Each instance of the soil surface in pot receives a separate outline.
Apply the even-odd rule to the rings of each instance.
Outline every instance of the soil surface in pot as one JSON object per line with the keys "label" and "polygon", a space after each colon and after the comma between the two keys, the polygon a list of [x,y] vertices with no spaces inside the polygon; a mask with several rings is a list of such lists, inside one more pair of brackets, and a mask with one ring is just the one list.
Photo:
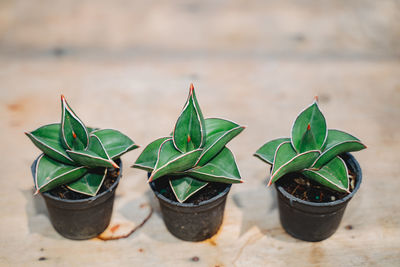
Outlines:
{"label": "soil surface in pot", "polygon": [[[277,181],[278,185],[282,186],[285,191],[294,196],[298,198],[306,201],[320,203],[327,202],[331,202],[345,197],[349,193],[344,193],[335,191],[328,188],[312,180],[311,180],[299,173],[291,173],[286,175]],[[353,191],[355,183],[355,175],[349,171],[350,185],[350,191]]]}
{"label": "soil surface in pot", "polygon": [[[206,186],[186,200],[184,203],[192,203],[196,205],[197,205],[202,202],[210,199],[216,196],[220,193],[225,190],[228,185],[223,183],[209,182],[207,186]],[[178,202],[169,184],[169,183],[168,179],[161,179],[155,183],[156,190],[160,193],[165,197],[173,201]]]}
{"label": "soil surface in pot", "polygon": [[[91,196],[75,192],[67,188],[66,186],[62,185],[48,192],[53,196],[58,197],[62,199],[74,200],[78,200],[90,198]],[[107,190],[114,184],[118,177],[120,170],[118,169],[112,169],[108,168],[107,175],[100,189],[97,194],[99,194]]]}

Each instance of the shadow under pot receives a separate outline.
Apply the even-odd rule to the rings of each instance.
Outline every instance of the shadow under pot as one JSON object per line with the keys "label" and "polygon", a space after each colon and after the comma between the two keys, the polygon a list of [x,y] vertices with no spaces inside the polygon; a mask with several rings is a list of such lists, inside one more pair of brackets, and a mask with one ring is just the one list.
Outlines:
{"label": "shadow under pot", "polygon": [[[154,181],[149,184],[159,202],[163,219],[166,226],[170,233],[182,240],[196,242],[205,240],[210,238],[218,232],[223,220],[226,199],[231,187],[231,184],[212,183],[218,188],[218,193],[209,199],[198,202],[190,203],[190,198],[188,199],[189,203],[179,203],[176,199],[172,200],[166,196],[165,192],[169,187],[168,179],[160,179],[160,181]],[[206,186],[202,191],[208,189]],[[192,199],[195,195],[191,197]]]}
{"label": "shadow under pot", "polygon": [[[110,222],[114,203],[115,192],[120,180],[122,171],[122,163],[120,159],[114,161],[120,166],[119,173],[110,187],[102,192],[102,189],[96,196],[79,199],[66,199],[56,196],[49,192],[40,193],[45,201],[50,219],[51,222],[55,230],[61,235],[66,238],[76,240],[84,240],[96,237],[104,231],[108,226]],[[32,166],[32,173],[35,177],[35,172],[36,160]]]}
{"label": "shadow under pot", "polygon": [[350,173],[354,174],[355,179],[355,183],[353,191],[342,198],[329,202],[323,202],[319,203],[307,201],[298,198],[287,192],[282,185],[283,177],[274,184],[277,191],[278,204],[281,224],[287,233],[298,239],[314,242],[321,241],[328,238],[335,233],[342,219],[346,206],[359,188],[362,180],[362,174],[360,166],[354,157],[350,153],[345,153],[339,156],[345,161]]}

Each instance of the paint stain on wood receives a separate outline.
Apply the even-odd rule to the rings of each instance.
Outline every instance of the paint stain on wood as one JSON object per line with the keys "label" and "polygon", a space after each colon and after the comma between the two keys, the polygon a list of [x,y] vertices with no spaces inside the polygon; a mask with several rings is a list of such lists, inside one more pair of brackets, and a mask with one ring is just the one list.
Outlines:
{"label": "paint stain on wood", "polygon": [[217,246],[217,244],[213,238],[209,238],[211,239],[207,239],[207,242],[212,246]]}
{"label": "paint stain on wood", "polygon": [[114,232],[120,228],[120,224],[115,224],[117,225],[112,226],[110,230],[112,233],[116,233]]}
{"label": "paint stain on wood", "polygon": [[8,103],[7,108],[9,111],[15,112],[19,111],[23,109],[23,105],[22,107],[21,103],[11,103],[13,104],[9,104]]}
{"label": "paint stain on wood", "polygon": [[310,258],[310,262],[315,265],[320,264],[318,263],[324,262],[325,253],[324,251],[319,244],[312,244],[312,245],[309,256]]}
{"label": "paint stain on wood", "polygon": [[23,96],[25,97],[18,98],[11,102],[5,104],[5,107],[8,112],[8,119],[9,119],[8,123],[10,127],[18,127],[22,125],[24,121],[30,120],[30,117],[37,116],[45,112],[48,112],[46,105],[41,104],[42,98],[40,101],[35,97],[27,96]]}

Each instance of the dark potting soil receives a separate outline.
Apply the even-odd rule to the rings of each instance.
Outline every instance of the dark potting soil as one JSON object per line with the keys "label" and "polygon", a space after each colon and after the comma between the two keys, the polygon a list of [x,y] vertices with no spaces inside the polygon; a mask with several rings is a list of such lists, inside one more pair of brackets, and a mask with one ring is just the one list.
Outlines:
{"label": "dark potting soil", "polygon": [[[78,200],[90,198],[91,196],[72,191],[72,190],[68,189],[65,185],[62,185],[48,192],[53,196],[58,197],[62,199],[74,200]],[[105,191],[111,187],[115,182],[117,179],[120,172],[120,169],[108,168],[107,175],[103,182],[102,186],[97,194],[99,194]]]}
{"label": "dark potting soil", "polygon": [[[184,203],[192,203],[196,205],[197,205],[202,202],[210,199],[216,196],[220,193],[225,190],[228,185],[224,183],[210,182],[206,186],[197,192],[185,201]],[[165,197],[173,201],[178,202],[169,184],[169,182],[167,178],[165,179],[158,179],[160,180],[155,183],[156,190],[160,193]]]}
{"label": "dark potting soil", "polygon": [[[277,184],[283,187],[284,190],[290,194],[300,199],[307,201],[319,203],[327,202],[331,202],[340,199],[344,198],[349,193],[344,193],[335,191],[328,188],[314,181],[309,179],[303,175],[299,173],[290,173],[281,178],[277,182]],[[350,185],[350,192],[354,191],[355,181],[355,175],[349,171]]]}

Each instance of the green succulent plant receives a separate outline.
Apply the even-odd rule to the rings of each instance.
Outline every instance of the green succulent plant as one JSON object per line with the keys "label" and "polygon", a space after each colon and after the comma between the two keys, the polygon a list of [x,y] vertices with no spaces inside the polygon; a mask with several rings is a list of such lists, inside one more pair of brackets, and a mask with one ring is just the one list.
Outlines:
{"label": "green succulent plant", "polygon": [[204,119],[196,97],[193,85],[191,84],[188,98],[180,115],[170,136],[160,138],[152,142],[145,148],[132,167],[142,169],[150,173],[148,183],[161,178],[168,179],[170,186],[177,200],[181,203],[185,201],[191,196],[203,188],[210,182],[218,182],[231,184],[242,182],[240,174],[233,154],[225,145],[246,128],[231,121],[218,118],[212,118]]}
{"label": "green succulent plant", "polygon": [[34,180],[36,189],[36,193],[48,191],[62,185],[66,185],[70,190],[90,196],[95,196],[99,190],[107,174],[108,168],[119,168],[115,161],[123,154],[138,147],[131,139],[117,130],[109,129],[101,129],[86,127],[68,104],[64,96],[61,96],[62,114],[61,123],[56,123],[43,126],[31,132],[25,133],[31,140],[43,153],[38,158],[36,162],[36,167]]}
{"label": "green succulent plant", "polygon": [[299,172],[308,178],[317,182],[322,185],[339,192],[350,192],[348,171],[345,163],[339,155],[346,152],[358,151],[367,147],[355,137],[342,131],[331,129],[328,130],[325,118],[319,108],[316,97],[314,102],[298,115],[292,127],[291,134],[291,138],[280,138],[269,141],[256,151],[254,155],[267,163],[272,165],[270,178],[268,186],[275,182],[286,174],[293,172]]}

